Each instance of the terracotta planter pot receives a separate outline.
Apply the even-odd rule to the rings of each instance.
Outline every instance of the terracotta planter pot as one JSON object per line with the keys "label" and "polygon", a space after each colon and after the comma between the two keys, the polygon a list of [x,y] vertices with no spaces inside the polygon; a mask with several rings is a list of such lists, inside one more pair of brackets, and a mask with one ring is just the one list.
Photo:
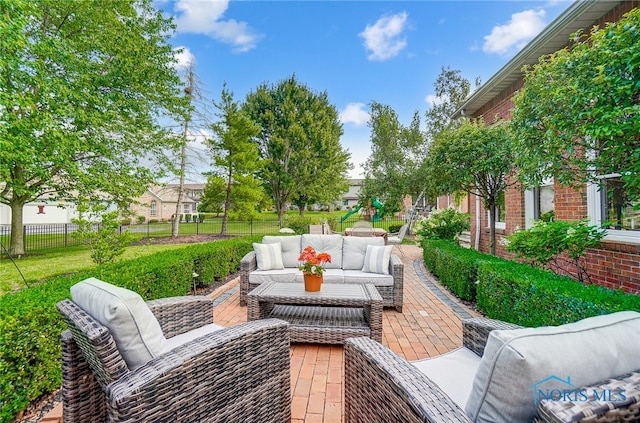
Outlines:
{"label": "terracotta planter pot", "polygon": [[316,292],[320,291],[321,284],[323,283],[323,276],[321,275],[308,274],[304,274],[305,291]]}

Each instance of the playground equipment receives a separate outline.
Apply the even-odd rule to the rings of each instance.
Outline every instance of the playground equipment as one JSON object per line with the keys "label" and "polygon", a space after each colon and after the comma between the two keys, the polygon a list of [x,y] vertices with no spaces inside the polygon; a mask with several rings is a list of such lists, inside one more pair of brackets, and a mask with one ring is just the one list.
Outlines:
{"label": "playground equipment", "polygon": [[[380,202],[378,198],[371,197],[368,201],[368,204],[364,206],[361,204],[359,204],[350,211],[343,216],[340,221],[343,222],[347,219],[354,214],[359,212],[364,207],[366,212],[371,216],[371,221],[376,222],[380,220],[384,213],[384,206],[382,202]],[[372,209],[375,209],[375,212],[371,213]]]}

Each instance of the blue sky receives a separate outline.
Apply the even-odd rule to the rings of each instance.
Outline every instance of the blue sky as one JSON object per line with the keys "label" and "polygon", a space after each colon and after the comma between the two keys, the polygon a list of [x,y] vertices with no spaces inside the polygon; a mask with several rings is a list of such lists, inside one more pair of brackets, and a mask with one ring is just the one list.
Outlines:
{"label": "blue sky", "polygon": [[[236,100],[243,100],[247,94],[263,83],[274,84],[295,74],[298,81],[316,92],[326,91],[330,101],[340,113],[344,134],[340,141],[351,153],[354,166],[351,177],[360,177],[360,166],[370,154],[370,131],[367,125],[369,104],[373,101],[388,105],[397,112],[402,123],[408,124],[416,110],[424,117],[424,112],[434,103],[433,85],[442,67],[460,70],[463,76],[473,83],[478,76],[484,83],[521,48],[570,5],[569,1],[260,1],[157,0],[155,5],[176,19],[177,33],[171,40],[172,46],[184,48],[184,53],[178,57],[181,65],[193,61],[204,96],[219,102],[223,82],[233,92]],[[196,151],[202,149],[195,140],[192,145]],[[198,167],[208,171],[206,163]],[[198,180],[193,173],[189,179]]]}

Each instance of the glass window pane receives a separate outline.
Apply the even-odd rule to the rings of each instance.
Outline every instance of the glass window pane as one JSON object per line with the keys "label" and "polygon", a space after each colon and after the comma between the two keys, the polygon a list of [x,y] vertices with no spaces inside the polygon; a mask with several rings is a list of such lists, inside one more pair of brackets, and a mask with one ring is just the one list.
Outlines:
{"label": "glass window pane", "polygon": [[618,177],[604,179],[601,192],[602,194],[602,220],[608,222],[608,228],[622,230],[640,230],[640,210],[634,210],[634,206],[639,202],[630,202],[628,194],[624,188],[624,182]]}

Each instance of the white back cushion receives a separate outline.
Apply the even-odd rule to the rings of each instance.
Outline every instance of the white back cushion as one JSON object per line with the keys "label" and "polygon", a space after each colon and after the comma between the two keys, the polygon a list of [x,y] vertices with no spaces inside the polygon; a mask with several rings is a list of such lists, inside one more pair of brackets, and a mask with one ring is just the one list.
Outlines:
{"label": "white back cushion", "polygon": [[574,389],[627,373],[640,368],[640,312],[625,311],[586,319],[574,323],[551,327],[528,328],[513,330],[491,331],[465,411],[475,422],[530,422],[534,418],[540,391]]}
{"label": "white back cushion", "polygon": [[381,237],[365,237],[345,236],[343,239],[343,259],[342,268],[345,270],[362,270],[368,244],[369,245],[380,246],[384,246],[384,239]]}
{"label": "white back cushion", "polygon": [[256,254],[257,266],[258,270],[279,270],[284,269],[281,246],[280,242],[264,244],[258,243],[253,243],[253,247]]}
{"label": "white back cushion", "polygon": [[327,235],[303,234],[301,240],[301,248],[303,249],[308,246],[312,246],[318,254],[325,252],[331,255],[331,263],[324,263],[323,266],[327,269],[342,269],[342,257],[343,253],[342,248],[343,243],[342,236],[338,234],[336,235]]}
{"label": "white back cushion", "polygon": [[263,237],[262,242],[263,244],[276,243],[280,243],[282,251],[282,260],[285,268],[296,268],[299,266],[298,262],[298,258],[301,252],[301,235],[285,236],[270,236],[268,235]]}
{"label": "white back cushion", "polygon": [[90,278],[76,284],[70,288],[72,299],[82,309],[109,329],[120,352],[131,371],[144,364],[165,351],[166,339],[157,320],[140,295],[130,290],[112,285],[94,278]]}

